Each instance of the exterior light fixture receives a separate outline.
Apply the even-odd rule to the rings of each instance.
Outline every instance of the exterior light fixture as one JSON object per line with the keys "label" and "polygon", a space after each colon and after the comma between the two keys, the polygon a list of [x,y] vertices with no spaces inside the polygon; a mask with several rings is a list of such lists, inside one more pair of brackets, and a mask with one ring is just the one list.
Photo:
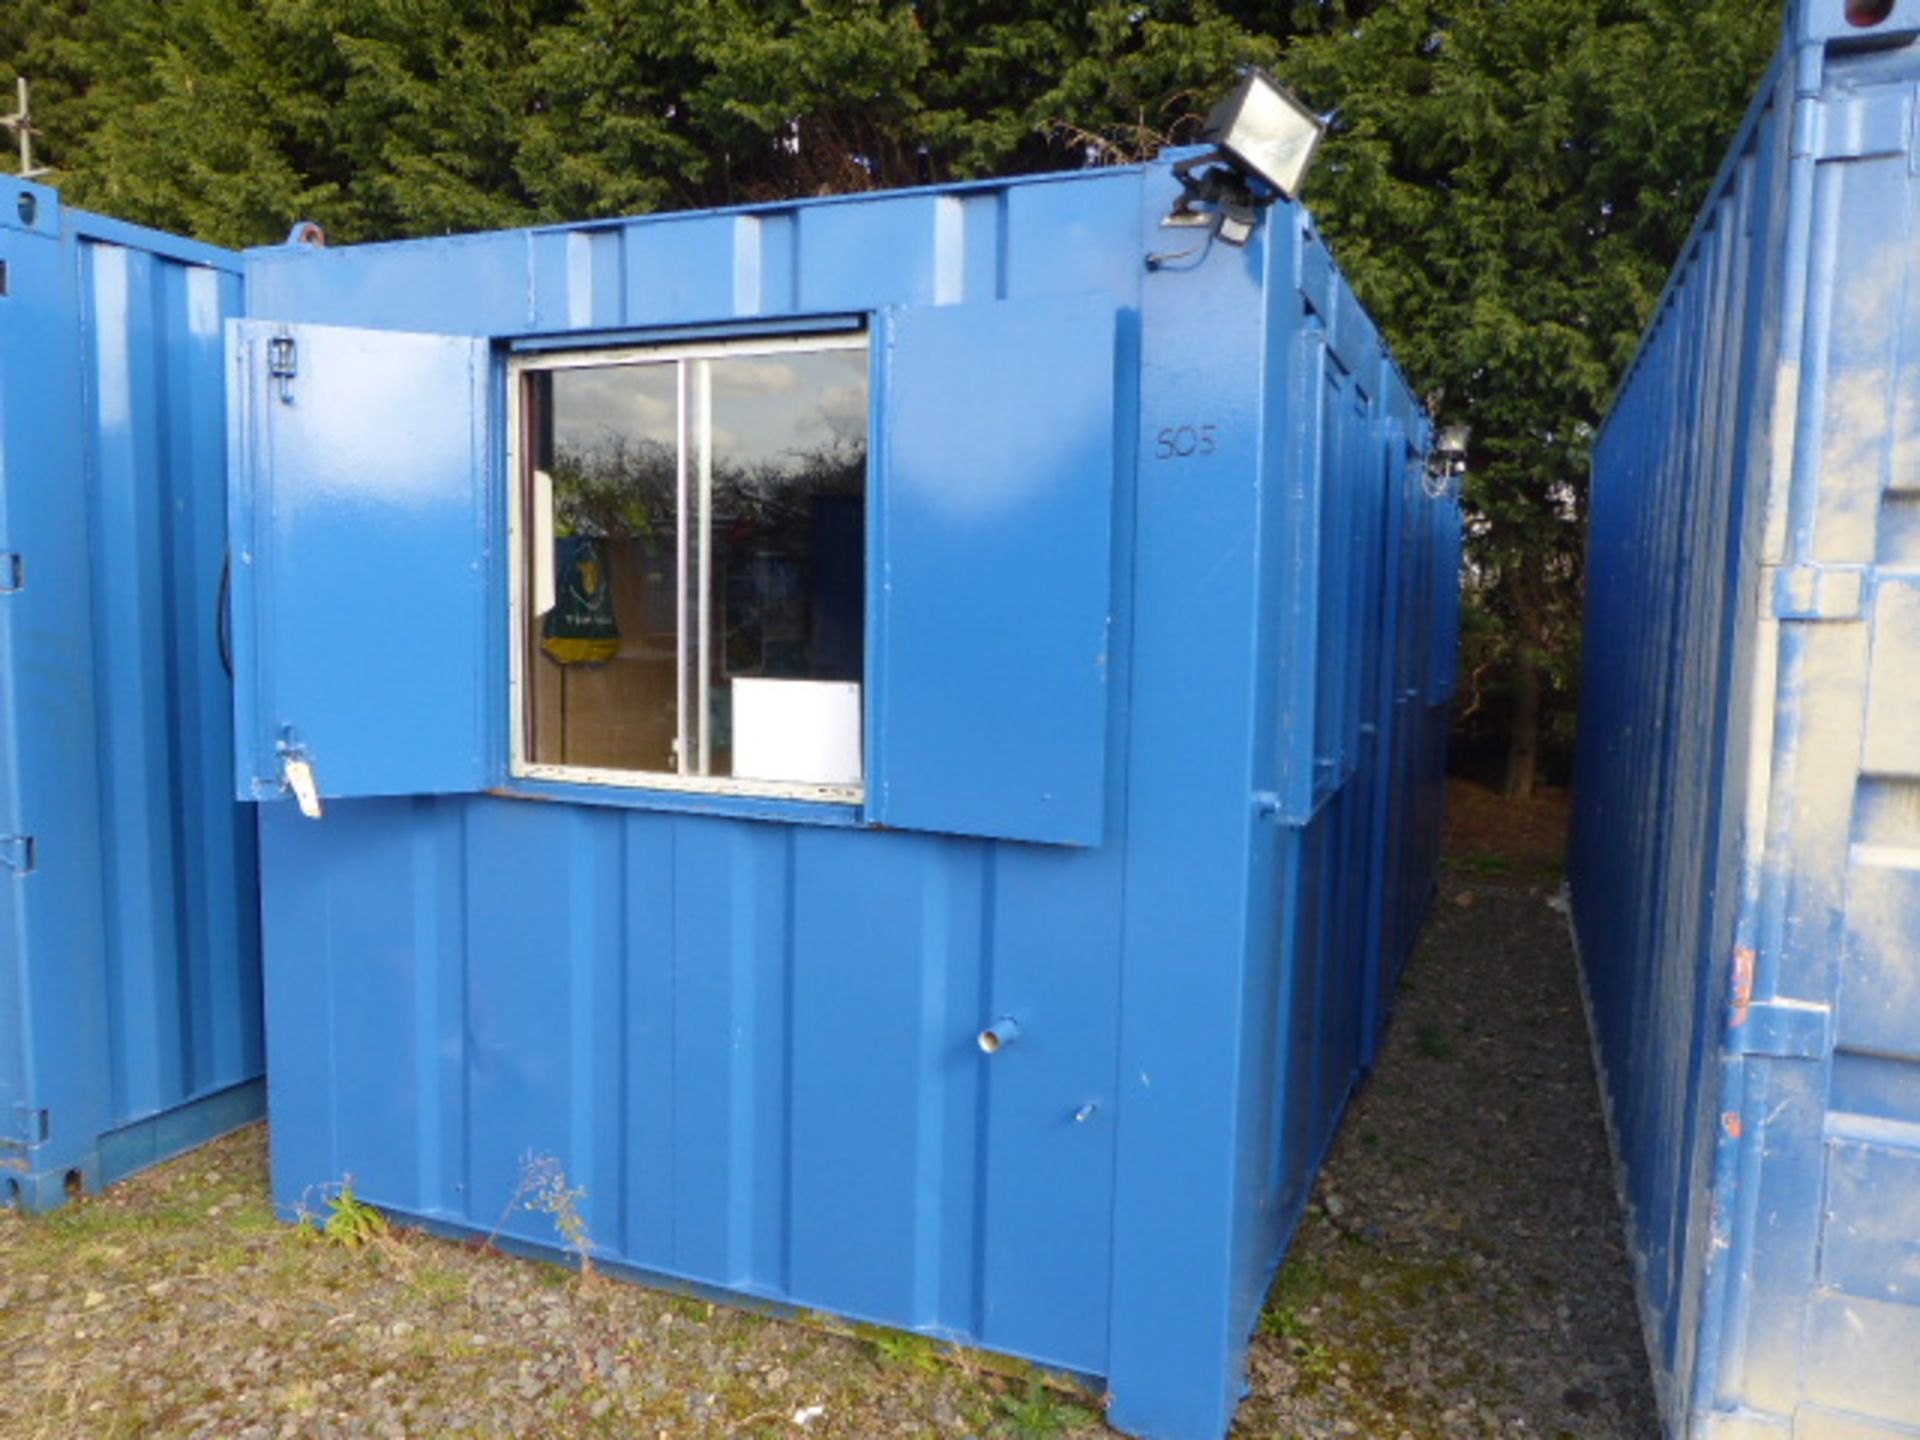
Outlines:
{"label": "exterior light fixture", "polygon": [[1459,424],[1442,427],[1437,434],[1433,448],[1428,457],[1423,486],[1430,497],[1439,498],[1446,494],[1452,481],[1466,473],[1468,449],[1471,437],[1471,427]]}
{"label": "exterior light fixture", "polygon": [[1201,132],[1202,139],[1216,145],[1235,168],[1290,200],[1297,197],[1324,135],[1326,123],[1259,68],[1248,68],[1239,83],[1209,114]]}
{"label": "exterior light fixture", "polygon": [[1196,255],[1203,260],[1215,238],[1234,246],[1246,245],[1256,229],[1260,210],[1278,198],[1295,198],[1317,150],[1327,124],[1261,70],[1249,67],[1233,90],[1209,112],[1199,138],[1215,147],[1176,163],[1172,170],[1183,191],[1164,221],[1164,226],[1205,228],[1206,238],[1190,249],[1148,256],[1149,269],[1164,269],[1170,261]]}

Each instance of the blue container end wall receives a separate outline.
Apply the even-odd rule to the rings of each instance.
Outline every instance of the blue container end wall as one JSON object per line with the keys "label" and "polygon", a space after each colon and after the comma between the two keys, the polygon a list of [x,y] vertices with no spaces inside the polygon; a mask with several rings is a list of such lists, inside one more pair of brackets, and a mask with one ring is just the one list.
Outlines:
{"label": "blue container end wall", "polygon": [[[292,1214],[350,1175],[361,1196],[431,1228],[492,1232],[534,1158],[564,1165],[601,1264],[746,1300],[830,1311],[1029,1357],[1107,1383],[1115,1425],[1172,1440],[1222,1436],[1241,1393],[1246,1337],[1352,1087],[1368,1061],[1436,874],[1459,553],[1458,505],[1423,485],[1428,425],[1301,211],[1274,207],[1251,244],[1147,268],[1192,233],[1159,226],[1178,190],[1164,163],[1140,169],[350,249],[276,248],[247,256],[249,323],[233,329],[238,785],[260,805],[276,1202]],[[501,367],[517,346],[618,344],[833,323],[864,322],[874,354],[872,485],[865,799],[837,805],[533,782],[511,774]],[[314,822],[277,794],[287,755],[311,759],[326,811]],[[554,1249],[548,1217],[514,1212],[508,1238]],[[1011,476],[1010,507],[940,505]],[[1006,1016],[1019,1038],[989,1057],[975,1036]],[[298,350],[294,377],[269,374],[275,339]]]}
{"label": "blue container end wall", "polygon": [[1887,1437],[1920,1435],[1920,992],[1920,726],[1920,502],[1912,442],[1920,406],[1920,182],[1913,135],[1920,68],[1920,0],[1901,0],[1876,24],[1852,24],[1839,0],[1794,3],[1785,45],[1724,168],[1595,451],[1585,667],[1571,880],[1575,924],[1625,1197],[1646,1333],[1668,1434],[1675,1437]]}
{"label": "blue container end wall", "polygon": [[241,311],[240,258],[68,209],[46,187],[0,181],[0,580],[0,1142],[0,1200],[46,1209],[260,1115],[264,1102],[254,823],[230,792],[231,687],[220,658],[217,625],[226,525],[224,322]]}

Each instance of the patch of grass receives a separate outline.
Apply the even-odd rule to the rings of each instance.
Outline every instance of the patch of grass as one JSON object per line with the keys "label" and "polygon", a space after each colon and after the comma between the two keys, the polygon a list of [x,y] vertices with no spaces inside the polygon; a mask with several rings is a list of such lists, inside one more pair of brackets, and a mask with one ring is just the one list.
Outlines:
{"label": "patch of grass", "polygon": [[1338,1366],[1331,1351],[1326,1345],[1314,1340],[1294,1340],[1291,1349],[1291,1356],[1299,1382],[1308,1389],[1317,1388],[1329,1382],[1337,1372]]}
{"label": "patch of grass", "polygon": [[217,1247],[207,1258],[207,1267],[212,1273],[228,1275],[236,1273],[245,1267],[253,1257],[243,1245],[230,1244]]}
{"label": "patch of grass", "polygon": [[998,1420],[1006,1433],[1018,1440],[1049,1440],[1079,1431],[1088,1425],[1090,1417],[1086,1410],[1050,1389],[1038,1377],[1030,1377],[1019,1392],[1009,1392],[998,1397],[995,1406]]}
{"label": "patch of grass", "polygon": [[467,1276],[461,1271],[441,1265],[428,1264],[415,1271],[408,1281],[410,1287],[430,1305],[437,1309],[446,1307],[466,1297],[469,1283]]}
{"label": "patch of grass", "polygon": [[246,1200],[227,1212],[227,1225],[236,1233],[246,1235],[272,1234],[280,1232],[285,1228],[269,1203],[258,1200]]}
{"label": "patch of grass", "polygon": [[877,1327],[862,1327],[862,1337],[869,1343],[879,1359],[889,1365],[931,1373],[940,1370],[942,1354],[939,1345],[927,1336]]}
{"label": "patch of grass", "polygon": [[1452,1038],[1441,1026],[1431,1023],[1426,1023],[1417,1027],[1414,1038],[1415,1048],[1420,1055],[1430,1059],[1445,1061],[1456,1057],[1457,1049]]}
{"label": "patch of grass", "polygon": [[1303,1313],[1318,1302],[1326,1288],[1326,1274],[1323,1263],[1316,1257],[1301,1252],[1297,1251],[1289,1255],[1276,1278],[1267,1305],[1260,1316],[1259,1331],[1298,1343],[1308,1331]]}
{"label": "patch of grass", "polygon": [[1495,852],[1463,856],[1454,862],[1457,868],[1473,873],[1500,876],[1518,873],[1523,867],[1520,862],[1510,857]]}

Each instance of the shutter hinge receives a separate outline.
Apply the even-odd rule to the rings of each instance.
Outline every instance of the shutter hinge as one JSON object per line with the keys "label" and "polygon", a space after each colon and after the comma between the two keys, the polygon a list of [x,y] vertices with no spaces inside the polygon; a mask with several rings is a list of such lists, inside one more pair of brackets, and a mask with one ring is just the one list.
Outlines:
{"label": "shutter hinge", "polygon": [[1828,162],[1906,156],[1910,153],[1914,116],[1911,92],[1905,88],[1861,95],[1851,99],[1823,101],[1819,111],[1816,162]]}
{"label": "shutter hinge", "polygon": [[0,836],[0,868],[8,869],[22,876],[32,873],[35,868],[36,859],[34,838],[28,836]]}
{"label": "shutter hinge", "polygon": [[1826,1058],[1833,1048],[1833,1018],[1831,1006],[1798,1000],[1777,998],[1769,1001],[1756,1001],[1736,1009],[1728,1031],[1729,1048],[1736,1054],[1777,1058],[1819,1060]]}
{"label": "shutter hinge", "polygon": [[24,587],[24,559],[18,552],[0,552],[0,594],[10,594],[20,592]]}
{"label": "shutter hinge", "polygon": [[291,383],[298,374],[298,359],[297,342],[292,335],[279,335],[270,338],[268,348],[268,371],[270,378],[278,382],[278,395],[283,403],[292,403]]}
{"label": "shutter hinge", "polygon": [[1771,567],[1772,611],[1774,618],[1785,621],[1856,621],[1862,618],[1865,589],[1865,567],[1809,565]]}

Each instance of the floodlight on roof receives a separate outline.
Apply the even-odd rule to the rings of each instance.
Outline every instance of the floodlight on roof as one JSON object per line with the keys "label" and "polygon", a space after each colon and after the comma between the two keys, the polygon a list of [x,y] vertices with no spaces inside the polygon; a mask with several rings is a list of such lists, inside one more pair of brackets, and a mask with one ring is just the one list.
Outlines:
{"label": "floodlight on roof", "polygon": [[1216,145],[1234,166],[1250,178],[1257,179],[1285,198],[1297,197],[1326,130],[1326,122],[1260,69],[1248,68],[1237,86],[1209,114],[1201,131],[1202,139]]}
{"label": "floodlight on roof", "polygon": [[1215,238],[1231,245],[1246,245],[1257,227],[1260,209],[1278,198],[1295,198],[1317,151],[1327,123],[1262,71],[1248,67],[1233,90],[1212,109],[1203,125],[1200,138],[1215,147],[1174,164],[1173,173],[1183,190],[1163,223],[1170,227],[1205,227],[1206,238],[1189,249],[1148,256],[1149,269],[1164,269],[1170,261],[1197,255],[1203,261]]}

